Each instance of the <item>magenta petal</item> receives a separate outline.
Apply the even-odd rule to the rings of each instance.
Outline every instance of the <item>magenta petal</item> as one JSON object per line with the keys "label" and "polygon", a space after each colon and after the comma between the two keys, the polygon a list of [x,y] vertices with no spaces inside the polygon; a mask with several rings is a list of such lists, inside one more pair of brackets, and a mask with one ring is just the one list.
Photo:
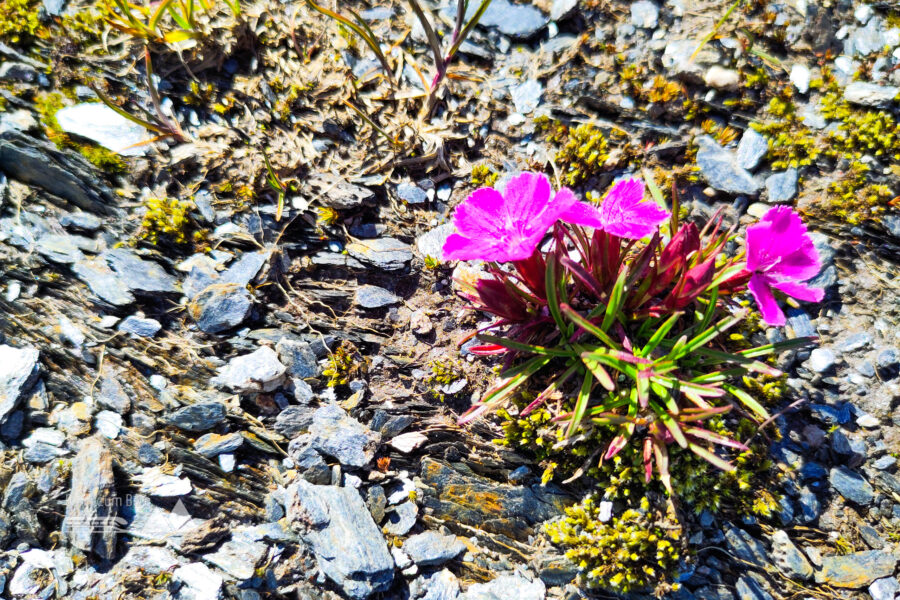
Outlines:
{"label": "magenta petal", "polygon": [[503,195],[505,203],[505,211],[509,224],[525,226],[544,216],[550,204],[552,189],[549,179],[543,174],[525,172],[511,178],[507,183]]}
{"label": "magenta petal", "polygon": [[448,236],[445,242],[442,250],[443,260],[503,260],[503,249],[497,246],[493,240],[489,239],[471,239],[462,235],[454,233]]}
{"label": "magenta petal", "polygon": [[771,224],[773,236],[780,237],[784,239],[798,239],[807,234],[807,230],[800,217],[790,206],[776,206],[769,209],[764,216],[760,219],[760,223],[766,223]]}
{"label": "magenta petal", "polygon": [[778,304],[770,288],[770,281],[764,276],[754,272],[748,283],[748,288],[754,297],[759,308],[763,319],[768,325],[781,326],[785,324],[785,316]]}
{"label": "magenta petal", "polygon": [[453,221],[458,232],[469,238],[476,239],[483,237],[496,237],[504,228],[506,217],[506,211],[504,205],[504,197],[498,192],[491,188],[480,188],[468,196],[457,208],[454,214]]}
{"label": "magenta petal", "polygon": [[764,270],[770,267],[773,263],[777,261],[777,257],[770,256],[769,251],[769,246],[772,236],[770,223],[764,223],[760,222],[747,228],[746,234],[747,264],[746,268],[750,271],[757,271]]}
{"label": "magenta petal", "polygon": [[627,179],[615,184],[600,207],[600,214],[603,230],[619,237],[638,239],[651,235],[659,225],[670,217],[670,212],[651,201],[643,201],[643,183],[637,179]]}
{"label": "magenta petal", "polygon": [[820,302],[824,296],[824,290],[821,288],[811,287],[806,284],[788,281],[772,284],[775,288],[794,298],[808,302]]}
{"label": "magenta petal", "polygon": [[804,281],[816,276],[821,271],[821,263],[817,251],[808,236],[803,240],[799,240],[799,248],[788,254],[783,255],[778,263],[771,268],[768,272],[779,279],[791,279],[799,281]]}
{"label": "magenta petal", "polygon": [[562,203],[569,205],[559,216],[559,219],[567,223],[599,229],[603,227],[603,221],[599,210],[594,206],[585,202],[578,201],[572,191],[567,188],[561,188],[554,199],[554,201],[561,196],[566,199]]}

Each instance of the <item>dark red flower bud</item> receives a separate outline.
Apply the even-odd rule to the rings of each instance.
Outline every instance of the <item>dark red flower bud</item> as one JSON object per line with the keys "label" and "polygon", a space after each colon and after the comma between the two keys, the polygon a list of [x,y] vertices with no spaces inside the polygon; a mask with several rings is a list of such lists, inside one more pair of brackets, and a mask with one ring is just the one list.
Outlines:
{"label": "dark red flower bud", "polygon": [[666,300],[665,307],[672,310],[682,309],[692,302],[706,290],[712,282],[716,269],[716,256],[712,256],[706,261],[689,269],[684,275],[680,283]]}
{"label": "dark red flower bud", "polygon": [[476,291],[483,310],[508,320],[518,322],[528,317],[527,304],[522,297],[510,290],[504,282],[493,279],[480,279],[476,284]]}

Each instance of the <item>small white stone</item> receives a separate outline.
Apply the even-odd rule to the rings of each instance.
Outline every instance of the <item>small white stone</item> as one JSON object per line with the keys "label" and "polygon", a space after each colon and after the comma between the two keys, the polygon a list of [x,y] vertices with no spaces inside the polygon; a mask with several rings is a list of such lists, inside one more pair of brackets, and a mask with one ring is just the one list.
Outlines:
{"label": "small white stone", "polygon": [[8,286],[6,291],[5,298],[7,302],[12,302],[16,300],[19,296],[21,292],[21,286],[19,282],[13,280]]}
{"label": "small white stone", "polygon": [[861,4],[854,10],[854,16],[859,23],[865,25],[869,21],[872,16],[873,12],[872,8],[867,4]]}
{"label": "small white stone", "polygon": [[648,0],[639,0],[631,4],[631,23],[635,28],[655,29],[658,24],[659,8],[652,2]]}
{"label": "small white stone", "polygon": [[736,70],[728,69],[715,65],[708,69],[704,77],[705,83],[714,88],[722,90],[734,90],[738,89],[740,82],[740,75]]}
{"label": "small white stone", "polygon": [[236,459],[234,454],[227,453],[225,454],[220,454],[218,457],[219,464],[223,471],[229,473],[233,471],[236,463]]}
{"label": "small white stone", "polygon": [[195,562],[178,567],[173,573],[174,580],[183,584],[183,588],[179,592],[179,598],[189,598],[193,600],[219,600],[223,583],[223,578],[203,563]]}
{"label": "small white stone", "polygon": [[85,103],[60,109],[55,115],[60,128],[67,133],[75,134],[89,139],[112,151],[125,156],[137,156],[144,155],[148,149],[147,145],[153,138],[147,130],[126,118],[102,103]]}
{"label": "small white stone", "polygon": [[797,63],[792,66],[790,73],[790,80],[801,94],[804,94],[808,92],[811,78],[810,70],[805,65]]}
{"label": "small white stone", "polygon": [[836,58],[834,62],[835,68],[841,73],[848,76],[852,75],[855,70],[856,66],[854,61],[848,56],[843,55]]}
{"label": "small white stone", "polygon": [[144,474],[141,489],[142,492],[154,497],[174,497],[189,494],[192,490],[192,485],[189,479],[165,474],[157,467]]}
{"label": "small white stone", "polygon": [[109,329],[113,327],[117,324],[120,319],[113,315],[107,315],[102,317],[98,325],[104,329]]}
{"label": "small white stone", "polygon": [[428,441],[428,437],[419,432],[409,432],[397,436],[390,440],[389,445],[399,451],[405,453],[411,452]]}
{"label": "small white stone", "polygon": [[414,563],[409,556],[400,548],[391,545],[390,551],[393,558],[398,568],[405,569]]}
{"label": "small white stone", "polygon": [[121,414],[106,410],[108,411],[102,411],[95,416],[95,427],[103,436],[109,439],[116,439],[121,430],[123,422]]}
{"label": "small white stone", "polygon": [[863,414],[856,419],[856,423],[861,427],[868,428],[875,428],[880,426],[880,420],[873,416],[868,414]]}
{"label": "small white stone", "polygon": [[601,501],[599,508],[599,517],[598,517],[601,522],[607,522],[611,520],[612,516],[612,512],[613,506],[612,502],[608,501]]}

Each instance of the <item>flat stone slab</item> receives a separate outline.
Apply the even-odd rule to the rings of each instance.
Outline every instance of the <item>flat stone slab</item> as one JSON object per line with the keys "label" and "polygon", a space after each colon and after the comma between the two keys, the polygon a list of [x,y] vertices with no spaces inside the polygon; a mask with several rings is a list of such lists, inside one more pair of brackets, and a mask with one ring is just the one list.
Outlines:
{"label": "flat stone slab", "polygon": [[395,564],[382,535],[358,492],[351,488],[315,485],[300,479],[287,489],[287,517],[314,554],[322,571],[353,600],[364,600],[378,592],[386,591],[393,581]]}

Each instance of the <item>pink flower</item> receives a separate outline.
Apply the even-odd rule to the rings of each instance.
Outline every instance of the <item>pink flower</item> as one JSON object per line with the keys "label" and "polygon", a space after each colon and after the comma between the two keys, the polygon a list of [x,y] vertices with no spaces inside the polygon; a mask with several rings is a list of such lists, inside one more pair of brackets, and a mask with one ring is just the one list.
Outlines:
{"label": "pink flower", "polygon": [[491,188],[481,188],[472,193],[456,210],[454,220],[457,232],[448,237],[442,250],[445,260],[484,260],[502,262],[519,261],[529,258],[550,227],[560,220],[568,223],[601,229],[615,236],[638,239],[651,234],[659,224],[669,218],[669,212],[650,201],[643,203],[643,186],[639,180],[633,179],[619,182],[612,188],[600,209],[588,203],[578,201],[573,192],[567,188],[562,188],[553,196],[550,182],[544,174],[523,173],[509,180],[503,195]]}
{"label": "pink flower", "polygon": [[670,213],[652,200],[644,201],[642,183],[638,178],[618,181],[608,193],[595,217],[580,212],[582,207],[576,206],[565,213],[561,219],[571,222],[565,217],[581,216],[581,224],[600,229],[612,235],[623,238],[638,239],[651,235],[659,225],[670,217]]}
{"label": "pink flower", "polygon": [[586,220],[599,218],[599,211],[591,205],[578,201],[573,192],[567,188],[563,188],[554,195],[546,175],[526,172],[510,179],[503,195],[491,188],[482,188],[475,191],[457,208],[453,219],[457,232],[448,237],[443,248],[443,255],[446,260],[480,260],[506,262],[525,260],[530,257],[550,227],[560,219],[573,224],[589,225]]}
{"label": "pink flower", "polygon": [[751,273],[748,286],[758,305],[764,321],[768,324],[780,326],[785,324],[785,316],[775,299],[773,288],[800,300],[812,302],[822,301],[824,290],[807,286],[804,282],[820,273],[821,263],[817,251],[799,215],[789,207],[778,206],[770,209],[757,224],[748,227],[746,238],[747,259],[746,268]]}

